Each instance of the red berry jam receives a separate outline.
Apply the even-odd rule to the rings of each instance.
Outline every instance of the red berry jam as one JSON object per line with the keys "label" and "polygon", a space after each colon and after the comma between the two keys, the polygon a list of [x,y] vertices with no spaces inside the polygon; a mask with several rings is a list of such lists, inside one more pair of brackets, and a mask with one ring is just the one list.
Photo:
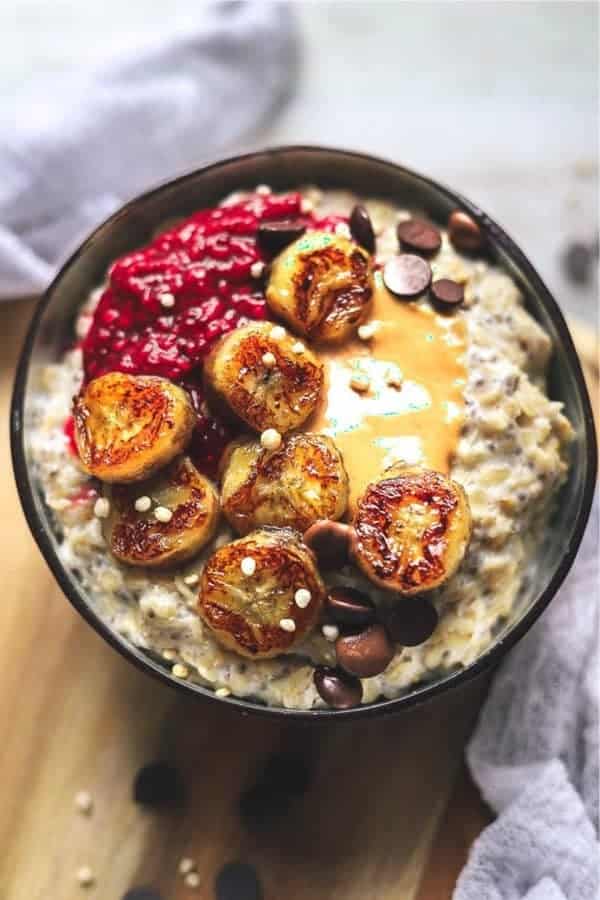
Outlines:
{"label": "red berry jam", "polygon": [[74,420],[73,416],[69,416],[66,420],[63,427],[63,433],[67,439],[69,452],[74,456],[78,456],[78,450],[75,442],[74,429]]}
{"label": "red berry jam", "polygon": [[[229,435],[203,411],[199,374],[202,361],[214,342],[241,322],[266,319],[268,315],[262,281],[252,276],[253,263],[269,261],[257,243],[257,228],[262,221],[294,218],[306,221],[307,228],[332,231],[344,218],[337,216],[322,218],[301,212],[301,194],[294,192],[286,194],[253,194],[238,202],[200,211],[154,238],[147,246],[127,254],[114,262],[108,273],[108,284],[94,313],[91,326],[82,343],[85,379],[89,380],[109,372],[159,375],[181,383],[194,391],[199,415],[199,425],[193,440],[193,455],[197,463],[204,459],[207,465],[202,467],[211,474]],[[73,426],[65,426],[65,431],[71,439]]]}

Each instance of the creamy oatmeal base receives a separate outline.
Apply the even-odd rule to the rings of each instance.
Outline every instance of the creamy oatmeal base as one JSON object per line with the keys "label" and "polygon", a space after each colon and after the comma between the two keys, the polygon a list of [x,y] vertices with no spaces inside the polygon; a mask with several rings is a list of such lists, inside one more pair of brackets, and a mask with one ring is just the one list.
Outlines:
{"label": "creamy oatmeal base", "polygon": [[[449,277],[465,285],[465,304],[454,314],[466,323],[467,348],[464,360],[469,375],[464,389],[465,419],[451,467],[450,476],[465,487],[474,522],[471,543],[458,573],[431,595],[439,615],[439,626],[426,642],[416,647],[397,647],[394,658],[382,674],[363,680],[363,703],[399,696],[416,684],[471,664],[487,647],[517,601],[537,542],[541,539],[555,494],[566,475],[571,426],[561,412],[562,405],[546,396],[545,373],[552,347],[549,337],[523,308],[523,299],[513,280],[503,271],[483,261],[458,254],[443,231],[442,247],[431,263],[435,278]],[[318,628],[294,653],[269,660],[247,660],[223,649],[197,615],[197,578],[210,551],[236,537],[224,526],[202,555],[175,572],[158,573],[125,567],[109,556],[98,519],[84,493],[89,480],[69,450],[63,427],[83,375],[81,351],[77,348],[43,371],[35,398],[29,430],[30,457],[48,505],[53,512],[61,533],[60,556],[65,567],[77,573],[97,613],[111,628],[135,644],[162,658],[169,669],[178,662],[189,680],[274,706],[303,709],[325,706],[313,683],[314,664],[335,665],[335,650]],[[411,214],[381,202],[365,201],[377,234],[377,259],[383,261],[398,252],[396,225]],[[379,604],[390,604],[390,596],[375,587],[350,566],[335,574],[324,573],[326,585],[345,584],[364,589]],[[303,193],[323,211],[348,215],[357,199],[348,193],[307,190]],[[76,324],[77,335],[82,338],[102,289],[92,292]]]}

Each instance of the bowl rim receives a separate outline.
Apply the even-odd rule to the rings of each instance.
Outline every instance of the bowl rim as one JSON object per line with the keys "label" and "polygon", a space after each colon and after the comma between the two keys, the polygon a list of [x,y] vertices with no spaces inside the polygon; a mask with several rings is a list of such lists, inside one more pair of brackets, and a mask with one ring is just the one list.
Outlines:
{"label": "bowl rim", "polygon": [[[372,154],[328,146],[294,144],[265,148],[216,160],[162,182],[127,201],[95,228],[66,260],[40,298],[28,327],[17,365],[10,408],[10,436],[13,471],[20,500],[30,531],[55,579],[70,603],[107,643],[138,668],[183,694],[227,707],[245,716],[253,715],[299,723],[349,721],[395,714],[424,703],[446,691],[462,686],[495,666],[501,659],[527,632],[552,600],[573,564],[587,524],[594,496],[597,470],[597,445],[592,409],[582,369],[567,325],[559,306],[528,258],[502,227],[470,200],[442,183],[411,168]],[[237,163],[301,152],[346,157],[388,168],[425,183],[456,206],[468,212],[525,276],[553,323],[569,359],[584,413],[584,435],[587,476],[582,490],[581,503],[568,544],[550,581],[524,614],[505,635],[491,645],[470,665],[450,673],[439,681],[423,684],[410,694],[342,710],[327,707],[310,710],[268,706],[255,701],[231,696],[217,697],[212,689],[195,683],[177,679],[139,648],[117,635],[79,594],[58,555],[36,509],[35,496],[30,480],[25,448],[24,405],[31,356],[40,321],[66,271],[85,253],[98,234],[124,213],[175,185],[181,185],[213,170]]]}

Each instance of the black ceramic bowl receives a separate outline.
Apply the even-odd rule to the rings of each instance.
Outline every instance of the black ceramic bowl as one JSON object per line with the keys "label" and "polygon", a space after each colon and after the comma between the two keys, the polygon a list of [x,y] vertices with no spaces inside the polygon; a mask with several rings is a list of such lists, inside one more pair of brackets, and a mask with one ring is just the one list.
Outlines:
{"label": "black ceramic bowl", "polygon": [[[596,477],[596,444],[591,408],[577,355],[560,309],[524,254],[495,222],[466,199],[430,179],[392,163],[361,154],[317,147],[289,147],[258,152],[213,164],[161,186],[128,203],[99,227],[68,260],[39,303],[27,336],[16,375],[11,414],[12,457],[18,489],[30,529],[59,584],[75,608],[118,651],[148,673],[188,694],[236,708],[243,714],[253,713],[298,720],[354,719],[401,711],[462,683],[492,667],[523,636],[555,595],[576,555],[589,514]],[[201,207],[215,204],[233,190],[252,187],[264,182],[276,189],[287,189],[306,182],[329,188],[345,188],[369,196],[380,196],[399,205],[424,209],[432,219],[445,224],[449,213],[457,207],[468,211],[483,228],[495,259],[520,283],[530,311],[552,338],[555,349],[549,375],[549,395],[564,402],[566,413],[576,430],[569,480],[561,491],[560,516],[548,524],[546,539],[539,548],[535,579],[492,644],[471,666],[414,688],[403,697],[345,711],[270,709],[258,703],[233,698],[219,699],[207,688],[173,679],[168,668],[109,629],[92,608],[76,576],[62,565],[57,552],[57,538],[51,517],[29,468],[27,425],[31,383],[39,367],[58,358],[69,339],[75,311],[91,289],[101,281],[109,264],[118,256],[148,241],[154,229],[170,217],[186,215]]]}

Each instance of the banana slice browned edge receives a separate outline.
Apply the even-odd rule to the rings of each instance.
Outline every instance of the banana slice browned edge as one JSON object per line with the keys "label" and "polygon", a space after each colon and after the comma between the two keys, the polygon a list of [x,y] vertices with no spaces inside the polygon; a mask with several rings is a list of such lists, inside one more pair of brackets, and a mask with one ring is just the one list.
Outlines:
{"label": "banana slice browned edge", "polygon": [[[316,624],[324,600],[325,590],[317,569],[314,556],[295,530],[284,528],[262,528],[216,550],[207,562],[202,574],[198,608],[200,616],[223,646],[241,655],[255,659],[274,657],[295,647]],[[309,590],[311,600],[305,607],[295,603],[296,592],[301,589]],[[246,559],[254,560],[255,567],[251,574],[243,574],[242,561]],[[285,630],[280,623],[291,619],[295,627],[293,631]]]}
{"label": "banana slice browned edge", "polygon": [[107,482],[134,482],[148,477],[183,451],[190,439],[198,418],[187,394],[183,389],[166,379],[153,376],[132,376],[116,372],[107,374],[91,381],[73,400],[73,411],[76,443],[81,464],[90,475]]}
{"label": "banana slice browned edge", "polygon": [[358,505],[353,524],[352,554],[357,564],[369,579],[383,588],[408,595],[429,591],[438,587],[454,574],[466,552],[471,534],[471,517],[468,499],[462,486],[441,473],[416,466],[395,468],[395,473],[368,486]]}
{"label": "banana slice browned edge", "polygon": [[[196,555],[214,536],[219,516],[219,503],[216,491],[211,482],[195,468],[188,457],[180,457],[150,480],[132,485],[114,485],[105,492],[110,504],[109,517],[103,522],[103,530],[108,546],[115,557],[127,565],[157,568],[178,564]],[[136,500],[142,497],[151,499],[151,508],[142,512],[136,510]],[[160,508],[166,509],[172,514],[169,522],[159,521],[155,511]]]}

